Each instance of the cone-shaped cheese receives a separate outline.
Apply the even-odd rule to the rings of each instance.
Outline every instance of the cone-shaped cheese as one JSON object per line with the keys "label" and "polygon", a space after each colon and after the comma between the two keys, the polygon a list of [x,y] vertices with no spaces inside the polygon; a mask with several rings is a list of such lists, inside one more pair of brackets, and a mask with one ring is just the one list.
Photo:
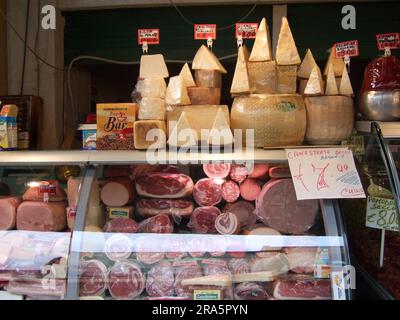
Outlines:
{"label": "cone-shaped cheese", "polygon": [[300,66],[298,71],[297,76],[302,79],[308,79],[310,76],[313,69],[316,64],[316,62],[310,49],[308,49],[306,54]]}
{"label": "cone-shaped cheese", "polygon": [[171,77],[170,79],[166,95],[166,103],[169,105],[190,105],[191,101],[188,94],[187,87],[185,86],[183,78],[181,76]]}
{"label": "cone-shaped cheese", "polygon": [[227,72],[226,70],[219,61],[218,59],[211,50],[206,47],[203,44],[196,54],[194,60],[193,59],[192,69],[195,70],[213,70],[218,71],[221,73],[226,74]]}
{"label": "cone-shaped cheese", "polygon": [[248,60],[248,49],[244,46],[239,47],[238,56],[235,72],[231,88],[231,95],[241,94],[245,94],[250,93],[250,88],[248,72],[247,64]]}
{"label": "cone-shaped cheese", "polygon": [[347,70],[346,65],[343,69],[342,76],[340,84],[339,93],[342,95],[346,95],[353,96],[354,94],[352,86]]}
{"label": "cone-shaped cheese", "polygon": [[233,144],[233,136],[232,132],[230,128],[230,124],[227,122],[223,111],[220,109],[218,111],[213,125],[208,138],[208,144],[211,145],[218,146],[229,145]]}
{"label": "cone-shaped cheese", "polygon": [[180,73],[180,75],[182,78],[185,86],[188,87],[195,87],[196,85],[193,76],[189,67],[188,63],[186,63],[182,69]]}
{"label": "cone-shaped cheese", "polygon": [[179,119],[171,133],[168,142],[170,146],[179,147],[186,146],[184,147],[198,146],[198,139],[196,131],[192,129],[185,112],[182,113]]}
{"label": "cone-shaped cheese", "polygon": [[140,72],[140,77],[141,79],[157,77],[168,78],[169,74],[163,55],[159,54],[155,55],[144,55],[141,57]]}
{"label": "cone-shaped cheese", "polygon": [[326,89],[325,94],[328,95],[338,95],[339,93],[336,81],[336,79],[334,74],[333,65],[331,64],[328,65],[326,84]]}
{"label": "cone-shaped cheese", "polygon": [[324,93],[323,81],[321,72],[318,66],[316,64],[313,69],[310,76],[305,89],[304,92],[305,95],[323,95]]}
{"label": "cone-shaped cheese", "polygon": [[279,36],[276,54],[276,60],[278,65],[300,65],[301,61],[290,27],[287,20],[284,16],[282,19],[282,25]]}
{"label": "cone-shaped cheese", "polygon": [[270,36],[269,29],[264,17],[261,22],[258,30],[253,48],[250,56],[249,61],[255,62],[268,61],[272,60],[272,52]]}
{"label": "cone-shaped cheese", "polygon": [[333,66],[335,77],[341,77],[343,69],[345,65],[343,59],[337,59],[335,56],[335,49],[336,48],[332,47],[324,72],[324,76],[327,76],[328,72],[328,67],[331,63]]}

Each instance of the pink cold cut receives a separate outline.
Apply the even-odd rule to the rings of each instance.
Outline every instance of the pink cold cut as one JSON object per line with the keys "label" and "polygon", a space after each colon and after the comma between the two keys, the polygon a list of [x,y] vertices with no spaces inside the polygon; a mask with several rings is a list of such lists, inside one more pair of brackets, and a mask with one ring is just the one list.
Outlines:
{"label": "pink cold cut", "polygon": [[240,185],[240,190],[242,198],[248,201],[255,201],[259,195],[261,191],[261,183],[254,179],[248,178]]}
{"label": "pink cold cut", "polygon": [[240,189],[238,185],[238,184],[233,181],[226,181],[222,186],[222,196],[225,201],[229,203],[232,203],[238,200],[240,196]]}
{"label": "pink cold cut", "polygon": [[21,200],[19,198],[13,197],[3,197],[1,198],[0,199],[0,230],[11,230],[15,228],[16,224],[16,219],[17,209],[20,204],[21,204]]}
{"label": "pink cold cut", "polygon": [[116,178],[109,181],[102,187],[101,192],[101,199],[104,204],[109,207],[124,207],[132,203],[134,199],[134,195],[133,188],[134,188],[131,182],[128,178]]}

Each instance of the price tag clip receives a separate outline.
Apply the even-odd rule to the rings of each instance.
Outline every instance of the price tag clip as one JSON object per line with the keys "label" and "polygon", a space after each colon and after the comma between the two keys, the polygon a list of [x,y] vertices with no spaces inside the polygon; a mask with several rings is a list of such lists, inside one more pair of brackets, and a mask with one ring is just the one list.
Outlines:
{"label": "price tag clip", "polygon": [[237,45],[238,47],[242,47],[243,45],[243,39],[242,35],[238,35],[237,40]]}
{"label": "price tag clip", "polygon": [[349,56],[350,55],[345,55],[344,60],[345,66],[347,69],[348,73],[350,73],[350,66],[351,60]]}
{"label": "price tag clip", "polygon": [[210,36],[209,38],[208,36],[207,43],[208,48],[212,49],[213,47],[213,40]]}
{"label": "price tag clip", "polygon": [[144,54],[148,54],[148,48],[149,50],[148,44],[145,40],[142,45],[142,49]]}
{"label": "price tag clip", "polygon": [[385,49],[384,53],[385,57],[391,56],[391,51],[390,47],[385,47]]}

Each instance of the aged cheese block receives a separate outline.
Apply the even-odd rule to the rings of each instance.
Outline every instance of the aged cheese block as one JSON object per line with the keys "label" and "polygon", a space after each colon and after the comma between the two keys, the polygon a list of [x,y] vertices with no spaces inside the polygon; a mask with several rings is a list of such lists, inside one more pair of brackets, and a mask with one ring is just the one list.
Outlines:
{"label": "aged cheese block", "polygon": [[165,100],[163,99],[157,98],[153,98],[145,97],[147,98],[142,98],[139,104],[139,117],[138,115],[139,120],[165,120],[166,107]]}
{"label": "aged cheese block", "polygon": [[318,66],[314,66],[314,67],[306,86],[305,90],[304,91],[304,95],[323,95],[324,93],[324,86],[321,72]]}
{"label": "aged cheese block", "polygon": [[286,17],[282,17],[282,24],[278,41],[276,55],[276,61],[278,65],[300,65],[301,61],[291,30],[288,22]]}
{"label": "aged cheese block", "polygon": [[183,79],[183,84],[184,82],[185,87],[192,87],[196,86],[193,76],[189,67],[188,63],[186,63],[182,69],[180,73],[180,75]]}
{"label": "aged cheese block", "polygon": [[136,86],[136,92],[138,92],[142,98],[145,97],[155,98],[159,98],[164,99],[165,97],[167,86],[164,78],[160,77],[153,77],[151,78],[139,79]]}
{"label": "aged cheese block", "polygon": [[195,73],[195,82],[197,87],[219,88],[223,87],[222,86],[222,75],[219,71],[209,70],[197,70]]}
{"label": "aged cheese block", "polygon": [[[182,112],[184,112],[190,125],[196,132],[198,139],[206,142],[210,131],[215,121],[218,111],[220,110],[222,111],[227,122],[230,123],[229,112],[228,106],[208,105],[192,105],[194,106],[176,107],[171,107],[167,112],[167,119],[168,129],[170,133],[174,126],[181,116]],[[201,129],[207,130],[207,135],[202,137]]]}
{"label": "aged cheese block", "polygon": [[218,71],[221,73],[226,74],[227,72],[226,70],[211,50],[206,47],[207,46],[202,45],[196,54],[194,60],[193,59],[192,69],[195,70],[213,70]]}
{"label": "aged cheese block", "polygon": [[248,71],[247,65],[248,61],[248,51],[245,46],[241,46],[238,50],[238,57],[234,76],[231,88],[231,94],[234,95],[246,94],[250,93],[250,87]]}
{"label": "aged cheese block", "polygon": [[190,105],[191,101],[188,94],[187,87],[185,86],[183,78],[181,76],[171,77],[170,79],[166,95],[166,103],[169,105]]}
{"label": "aged cheese block", "polygon": [[254,129],[254,146],[258,148],[267,147],[298,146],[302,144],[306,130],[306,112],[303,99],[300,95],[294,94],[282,94],[278,95],[252,95],[245,97],[239,97],[235,98],[231,112],[231,129],[242,129],[244,134],[242,143],[248,146],[246,131],[248,129]]}
{"label": "aged cheese block", "polygon": [[250,56],[249,61],[253,62],[257,62],[268,61],[272,60],[272,52],[270,36],[269,29],[265,18],[263,18],[259,26],[254,45]]}
{"label": "aged cheese block", "polygon": [[277,66],[277,93],[284,94],[294,94],[296,93],[297,85],[297,66],[295,65],[293,66]]}
{"label": "aged cheese block", "polygon": [[151,120],[142,120],[135,122],[134,128],[134,139],[135,149],[142,150],[151,149],[166,148],[166,126],[165,121]]}
{"label": "aged cheese block", "polygon": [[343,95],[353,96],[354,94],[351,82],[346,67],[345,68],[344,66],[340,84],[339,91],[340,94]]}
{"label": "aged cheese block", "polygon": [[276,65],[275,61],[268,61],[264,62],[248,62],[248,70],[250,85],[250,89],[251,93],[262,94],[271,94],[276,93]]}
{"label": "aged cheese block", "polygon": [[141,57],[140,72],[140,78],[142,79],[156,77],[168,78],[169,74],[163,55],[159,54],[155,55],[144,55]]}
{"label": "aged cheese block", "polygon": [[336,79],[334,74],[333,65],[331,64],[328,65],[328,70],[326,82],[326,87],[325,94],[328,95],[338,95],[339,93],[337,84]]}
{"label": "aged cheese block", "polygon": [[304,94],[304,92],[308,82],[308,79],[300,79],[299,82],[299,94]]}
{"label": "aged cheese block", "polygon": [[231,130],[229,120],[228,122],[226,118],[222,109],[219,109],[216,116],[209,135],[208,140],[208,144],[214,146],[224,146],[233,144],[233,135]]}
{"label": "aged cheese block", "polygon": [[221,89],[219,88],[197,87],[192,87],[187,89],[188,91],[189,97],[193,105],[218,105],[220,104],[221,96]]}
{"label": "aged cheese block", "polygon": [[337,59],[335,56],[335,51],[334,47],[332,47],[328,60],[328,61],[324,70],[324,76],[327,76],[328,71],[328,67],[331,63],[332,64],[334,69],[335,77],[341,77],[342,75],[343,69],[345,66],[343,59]]}
{"label": "aged cheese block", "polygon": [[168,142],[169,146],[174,147],[180,147],[184,146],[186,147],[197,146],[199,141],[195,130],[191,128],[191,126],[187,118],[185,110],[181,114],[176,124],[173,128],[169,135],[169,139]]}
{"label": "aged cheese block", "polygon": [[297,75],[300,79],[306,79],[308,80],[315,65],[317,65],[312,53],[310,49],[307,49],[307,52],[299,68]]}

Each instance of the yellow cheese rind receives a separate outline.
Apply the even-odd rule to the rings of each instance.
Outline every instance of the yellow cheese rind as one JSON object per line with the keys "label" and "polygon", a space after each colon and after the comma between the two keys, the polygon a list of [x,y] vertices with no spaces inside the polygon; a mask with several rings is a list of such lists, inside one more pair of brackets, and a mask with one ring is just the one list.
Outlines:
{"label": "yellow cheese rind", "polygon": [[300,66],[297,74],[299,78],[303,79],[307,79],[310,77],[312,70],[316,64],[316,62],[310,49],[308,49],[306,54]]}
{"label": "yellow cheese rind", "polygon": [[213,70],[196,70],[195,75],[195,83],[197,87],[217,88],[221,88],[222,86],[222,75],[220,72]]}
{"label": "yellow cheese rind", "polygon": [[152,149],[161,149],[166,147],[166,125],[164,121],[152,120],[142,120],[135,122],[134,128],[134,139],[135,149],[141,150]]}
{"label": "yellow cheese rind", "polygon": [[165,120],[166,108],[165,100],[164,99],[156,98],[152,98],[146,97],[141,99],[139,103],[139,112],[138,119],[141,120]]}
{"label": "yellow cheese rind", "polygon": [[354,93],[350,79],[346,67],[345,68],[344,66],[340,84],[339,91],[340,94],[343,95],[353,96],[354,94]]}
{"label": "yellow cheese rind", "polygon": [[142,79],[156,77],[168,78],[169,76],[168,68],[167,68],[163,55],[159,54],[155,55],[144,55],[141,57],[140,72],[140,78]]}
{"label": "yellow cheese rind", "polygon": [[169,146],[176,147],[190,147],[198,145],[198,139],[196,131],[192,128],[186,116],[186,112],[182,112],[180,116],[178,121],[170,133],[168,142]]}
{"label": "yellow cheese rind", "polygon": [[218,105],[220,104],[221,96],[221,89],[219,88],[196,87],[195,87],[187,88],[189,97],[193,105]]}
{"label": "yellow cheese rind", "polygon": [[196,54],[194,60],[193,59],[192,69],[195,70],[213,70],[218,71],[221,73],[226,74],[227,72],[226,70],[211,50],[206,47],[207,46],[202,45]]}
{"label": "yellow cheese rind", "polygon": [[335,77],[341,77],[343,70],[343,69],[345,66],[343,59],[337,59],[335,56],[335,50],[333,46],[331,49],[331,50],[327,63],[324,70],[324,76],[327,76],[328,72],[328,67],[331,63],[333,65]]}
{"label": "yellow cheese rind", "polygon": [[276,93],[276,61],[268,61],[264,62],[248,62],[248,72],[249,76],[250,88],[251,93],[260,94],[272,94]]}
{"label": "yellow cheese rind", "polygon": [[328,70],[326,82],[326,87],[325,94],[328,95],[338,95],[339,93],[339,92],[336,80],[334,73],[333,66],[334,65],[330,64],[328,66]]}
{"label": "yellow cheese rind", "polygon": [[282,19],[282,25],[279,36],[276,54],[276,61],[278,65],[300,65],[301,61],[294,39],[288,22],[285,16]]}
{"label": "yellow cheese rind", "polygon": [[221,146],[232,145],[234,140],[232,132],[230,128],[230,123],[226,119],[223,111],[220,109],[218,111],[208,138],[208,144],[214,146]]}
{"label": "yellow cheese rind", "polygon": [[297,87],[297,66],[277,66],[277,93],[284,94],[292,94],[296,93]]}
{"label": "yellow cheese rind", "polygon": [[258,30],[253,48],[250,56],[249,61],[253,62],[257,62],[268,61],[272,60],[272,52],[270,36],[269,29],[264,17],[261,22]]}
{"label": "yellow cheese rind", "polygon": [[234,76],[231,88],[231,95],[240,94],[246,94],[250,93],[250,87],[248,71],[247,65],[248,61],[246,55],[247,57],[247,48],[244,46],[240,46],[238,52],[238,57]]}
{"label": "yellow cheese rind", "polygon": [[166,103],[169,105],[190,105],[191,101],[188,95],[187,88],[184,83],[184,81],[182,77],[181,76],[171,77],[170,79],[166,95]]}
{"label": "yellow cheese rind", "polygon": [[187,87],[192,87],[196,86],[196,84],[194,80],[189,66],[188,63],[185,63],[179,75],[180,76],[182,77],[184,85]]}
{"label": "yellow cheese rind", "polygon": [[318,66],[314,66],[313,70],[307,83],[306,87],[304,91],[304,95],[323,95],[324,93],[324,88],[322,76],[321,72]]}

